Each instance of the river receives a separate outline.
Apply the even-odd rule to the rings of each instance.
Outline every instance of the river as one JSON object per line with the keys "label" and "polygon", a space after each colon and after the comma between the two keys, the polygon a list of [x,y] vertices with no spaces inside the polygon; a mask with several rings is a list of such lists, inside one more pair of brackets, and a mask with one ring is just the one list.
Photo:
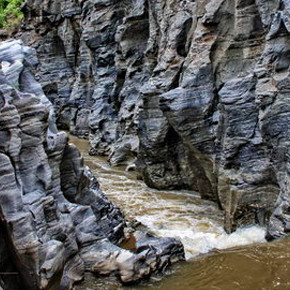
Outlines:
{"label": "river", "polygon": [[159,191],[149,188],[141,181],[137,179],[136,172],[127,172],[122,168],[111,168],[105,158],[88,155],[88,142],[70,135],[70,141],[76,145],[82,153],[85,162],[91,169],[98,180],[102,189],[110,199],[122,209],[128,219],[135,219],[145,225],[156,235],[162,237],[174,237],[181,240],[185,247],[187,262],[177,264],[163,277],[156,276],[134,287],[123,287],[113,278],[96,278],[88,273],[86,282],[78,286],[78,290],[92,289],[109,290],[121,289],[136,290],[162,289],[167,290],[185,290],[214,289],[218,290],[247,289],[284,289],[290,289],[290,239],[283,239],[267,244],[264,238],[265,229],[257,226],[242,228],[228,236],[223,229],[223,215],[215,203],[200,199],[198,193],[186,191]]}

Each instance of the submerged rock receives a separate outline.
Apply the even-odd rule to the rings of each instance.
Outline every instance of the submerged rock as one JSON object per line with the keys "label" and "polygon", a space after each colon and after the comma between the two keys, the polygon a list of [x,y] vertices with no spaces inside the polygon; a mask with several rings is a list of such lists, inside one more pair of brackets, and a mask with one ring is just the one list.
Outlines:
{"label": "submerged rock", "polygon": [[[101,274],[116,274],[124,284],[138,281],[154,272],[164,271],[165,266],[160,263],[151,263],[154,259],[159,261],[166,258],[167,264],[184,259],[184,252],[182,244],[176,240],[158,239],[154,247],[134,253],[116,246],[124,239],[125,219],[120,210],[109,201],[99,188],[99,184],[88,168],[83,164],[83,160],[77,148],[69,143],[67,134],[56,129],[53,107],[32,73],[37,63],[35,50],[24,46],[21,41],[10,40],[0,43],[0,61],[2,68],[0,72],[0,237],[0,272],[7,272],[8,275],[0,275],[0,285],[5,289],[47,289],[55,284],[60,289],[71,289],[74,283],[83,280],[84,271],[90,271]],[[169,253],[170,248],[175,249]]]}
{"label": "submerged rock", "polygon": [[138,154],[137,164],[146,183],[154,188],[182,188],[199,191],[202,197],[217,201],[225,213],[225,229],[230,232],[240,225],[256,223],[268,224],[271,215],[269,236],[280,236],[288,233],[287,205],[289,201],[289,145],[289,39],[289,0],[253,0],[153,1],[149,0],[127,1],[60,1],[52,0],[40,1],[28,0],[24,7],[25,16],[21,38],[35,47],[41,63],[36,74],[45,92],[54,105],[59,125],[78,135],[85,136],[90,135],[92,154],[108,154],[112,164],[133,164]]}

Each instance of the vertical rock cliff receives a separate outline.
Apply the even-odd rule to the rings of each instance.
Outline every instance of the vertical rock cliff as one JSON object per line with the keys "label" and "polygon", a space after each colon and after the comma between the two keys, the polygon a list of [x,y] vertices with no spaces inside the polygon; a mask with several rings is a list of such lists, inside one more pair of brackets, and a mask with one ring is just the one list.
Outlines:
{"label": "vertical rock cliff", "polygon": [[288,133],[289,129],[289,31],[289,1],[283,0],[205,0],[201,1],[145,0],[61,1],[49,0],[43,1],[27,0],[23,9],[25,16],[21,38],[36,48],[41,64],[36,71],[36,75],[45,92],[54,105],[59,126],[63,127],[80,136],[90,136],[92,154],[107,154],[112,164],[132,163],[137,158],[138,167],[148,185],[158,188],[185,188],[199,191],[202,197],[217,201],[225,212],[225,227],[230,233],[237,225],[256,222],[263,224],[268,223],[270,216],[269,238],[287,233],[289,229],[288,213],[289,203]]}
{"label": "vertical rock cliff", "polygon": [[54,285],[59,289],[72,289],[73,284],[83,279],[84,271],[91,271],[100,274],[116,274],[124,284],[136,282],[154,272],[164,271],[172,262],[184,259],[183,247],[180,242],[170,238],[158,239],[141,232],[135,232],[136,246],[136,253],[119,248],[117,244],[125,238],[124,234],[125,220],[120,210],[109,201],[99,188],[98,183],[84,163],[77,148],[68,143],[67,133],[57,131],[53,106],[46,97],[40,85],[35,79],[32,72],[38,63],[35,50],[24,46],[21,41],[10,40],[0,44],[0,173],[0,287],[7,289],[48,289]]}

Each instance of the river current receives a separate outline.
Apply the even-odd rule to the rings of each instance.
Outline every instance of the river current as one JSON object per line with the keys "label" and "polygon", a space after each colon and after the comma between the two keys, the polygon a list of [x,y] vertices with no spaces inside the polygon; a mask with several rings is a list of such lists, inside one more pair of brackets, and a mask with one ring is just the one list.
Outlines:
{"label": "river current", "polygon": [[238,229],[235,233],[228,235],[223,229],[223,215],[215,203],[203,200],[199,197],[198,193],[186,191],[160,191],[149,188],[142,181],[138,180],[134,172],[127,172],[122,168],[111,168],[105,158],[88,155],[88,142],[70,135],[70,141],[76,145],[83,155],[85,163],[89,166],[98,180],[102,189],[112,202],[118,205],[123,211],[128,219],[135,219],[148,227],[151,232],[160,237],[174,237],[180,239],[185,247],[187,262],[176,264],[163,278],[156,276],[135,287],[123,287],[113,278],[98,278],[88,275],[85,283],[79,285],[77,289],[82,290],[97,289],[104,290],[127,289],[147,290],[151,289],[184,290],[214,289],[218,290],[247,289],[290,289],[290,239],[284,239],[267,244],[265,240],[265,228],[254,226]]}

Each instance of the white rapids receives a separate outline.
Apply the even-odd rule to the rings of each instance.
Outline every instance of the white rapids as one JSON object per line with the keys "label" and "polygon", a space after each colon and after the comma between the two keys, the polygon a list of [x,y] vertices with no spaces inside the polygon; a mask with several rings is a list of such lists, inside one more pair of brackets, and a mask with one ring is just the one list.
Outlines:
{"label": "white rapids", "polygon": [[93,157],[88,154],[88,148],[87,141],[78,139],[74,137],[70,137],[71,141],[81,150],[86,164],[90,167],[100,184],[101,188],[110,199],[122,209],[128,219],[135,219],[149,228],[151,232],[160,237],[173,237],[181,240],[184,245],[187,259],[190,259],[200,254],[204,254],[216,249],[224,249],[258,243],[265,242],[265,229],[258,226],[253,226],[239,229],[235,232],[229,235],[223,230],[223,215],[215,203],[203,200],[199,197],[198,193],[186,191],[160,191],[149,188],[141,181],[137,179],[135,173],[129,172],[125,172],[124,168],[111,168],[104,158],[97,157]]}

